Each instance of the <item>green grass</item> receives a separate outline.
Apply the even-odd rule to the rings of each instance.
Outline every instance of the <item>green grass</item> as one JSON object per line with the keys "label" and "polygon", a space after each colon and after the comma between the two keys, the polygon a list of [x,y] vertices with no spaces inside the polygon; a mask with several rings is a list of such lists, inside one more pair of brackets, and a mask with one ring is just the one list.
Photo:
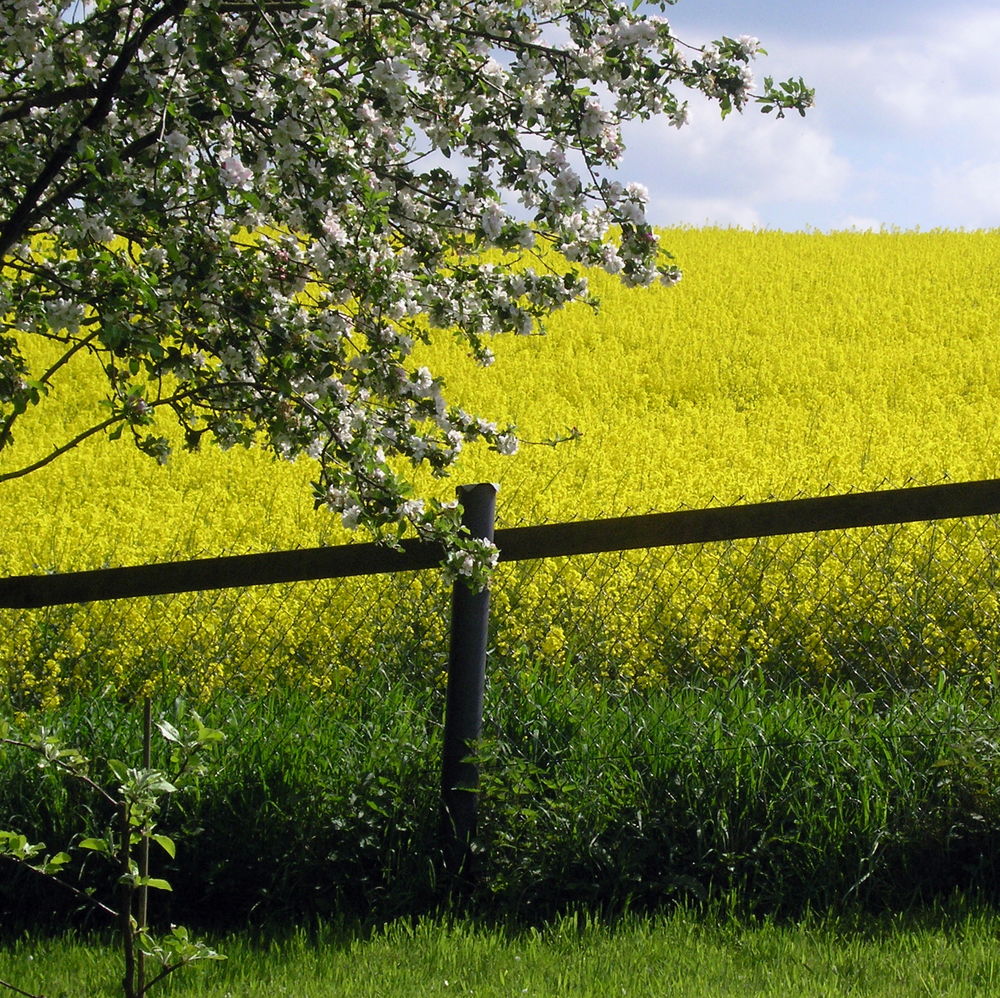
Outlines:
{"label": "green grass", "polygon": [[[214,941],[230,955],[227,962],[189,968],[176,973],[158,993],[174,998],[417,998],[454,995],[500,998],[522,995],[537,996],[688,998],[842,998],[899,998],[994,995],[1000,987],[1000,915],[961,907],[902,917],[837,921],[809,918],[788,925],[768,920],[754,923],[699,917],[685,910],[654,919],[626,918],[613,927],[569,916],[544,927],[516,932],[432,921],[396,922],[361,939],[325,929],[309,934],[299,930],[267,944],[242,935]],[[63,937],[44,941],[24,940],[0,950],[0,978],[40,994],[93,998],[116,995],[114,981],[119,973],[114,952],[99,944]]]}

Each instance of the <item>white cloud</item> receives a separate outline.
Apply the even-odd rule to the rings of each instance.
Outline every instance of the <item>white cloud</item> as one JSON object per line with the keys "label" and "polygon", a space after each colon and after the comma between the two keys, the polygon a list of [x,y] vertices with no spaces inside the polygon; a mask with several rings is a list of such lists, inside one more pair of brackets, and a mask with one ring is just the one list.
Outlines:
{"label": "white cloud", "polygon": [[720,197],[712,198],[682,197],[677,199],[657,198],[651,201],[648,213],[655,225],[678,225],[734,227],[751,229],[763,227],[763,221],[758,211],[741,199]]}
{"label": "white cloud", "polygon": [[835,222],[831,227],[836,230],[879,231],[884,228],[883,223],[875,218],[861,215],[847,214]]}
{"label": "white cloud", "polygon": [[1000,63],[994,54],[1000,39],[1000,11],[983,8],[967,8],[933,13],[900,24],[899,33],[878,38],[861,38],[848,42],[780,43],[783,63],[796,65],[817,90],[818,109],[834,118],[839,126],[859,130],[875,128],[893,133],[909,131],[929,136],[952,127],[980,126],[1000,116]]}
{"label": "white cloud", "polygon": [[[967,0],[944,4],[919,1],[896,4],[892,15],[873,20],[860,10],[838,12],[826,5],[796,7],[796,27],[768,29],[764,40],[770,54],[756,66],[756,77],[801,75],[817,90],[817,105],[804,120],[795,115],[776,123],[751,110],[721,122],[716,112],[698,102],[692,124],[678,133],[652,122],[627,130],[632,149],[623,164],[623,174],[642,180],[651,190],[656,221],[665,224],[679,218],[701,224],[708,218],[721,223],[823,228],[903,226],[1000,226],[1000,49],[1000,7],[995,0]],[[711,35],[696,28],[684,29],[692,38]],[[756,3],[745,5],[748,24]]]}
{"label": "white cloud", "polygon": [[646,183],[654,194],[651,215],[657,224],[685,223],[760,226],[766,207],[780,202],[821,203],[837,199],[851,179],[850,163],[836,152],[832,136],[798,118],[776,121],[757,114],[743,118],[734,116],[722,121],[713,107],[699,107],[690,124],[679,131],[659,122],[630,127],[625,142],[630,151],[623,164],[622,174]]}
{"label": "white cloud", "polygon": [[986,162],[966,162],[954,170],[939,169],[934,172],[931,190],[934,204],[940,213],[953,220],[948,224],[970,228],[988,228],[1000,226],[1000,161]]}
{"label": "white cloud", "polygon": [[[880,77],[884,85],[881,100],[888,111],[910,126],[934,132],[943,127],[962,125],[980,127],[986,122],[995,122],[1000,112],[1000,64],[995,57],[1000,35],[1000,11],[983,10],[943,14],[928,24],[928,34],[922,37],[904,37],[887,46],[891,59],[882,69]],[[871,52],[872,61],[877,63],[882,53]]]}

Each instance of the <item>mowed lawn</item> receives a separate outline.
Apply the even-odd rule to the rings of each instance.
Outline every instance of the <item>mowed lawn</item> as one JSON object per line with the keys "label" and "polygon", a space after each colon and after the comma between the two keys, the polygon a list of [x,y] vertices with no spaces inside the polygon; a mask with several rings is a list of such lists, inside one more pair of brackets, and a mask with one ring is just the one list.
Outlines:
{"label": "mowed lawn", "polygon": [[[157,992],[177,998],[421,998],[433,996],[477,996],[481,998],[572,996],[583,998],[839,998],[850,995],[859,998],[971,998],[995,995],[1000,987],[1000,917],[990,912],[955,909],[892,919],[749,924],[721,919],[706,919],[684,912],[654,920],[629,919],[612,929],[572,916],[546,928],[513,933],[426,921],[413,924],[394,923],[364,939],[339,938],[336,931],[298,932],[266,944],[235,936],[218,942],[231,959],[178,971]],[[0,949],[0,978],[37,994],[98,997],[115,994],[116,957],[108,947],[64,939],[24,942]]]}

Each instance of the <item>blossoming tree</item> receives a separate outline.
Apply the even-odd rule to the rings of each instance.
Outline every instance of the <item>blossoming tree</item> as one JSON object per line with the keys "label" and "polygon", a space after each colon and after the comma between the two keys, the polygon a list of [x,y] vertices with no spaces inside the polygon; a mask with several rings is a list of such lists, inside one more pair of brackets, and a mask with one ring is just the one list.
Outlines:
{"label": "blossoming tree", "polygon": [[[179,422],[185,447],[262,443],[286,459],[306,454],[317,462],[315,500],[390,541],[408,527],[446,540],[465,571],[484,554],[457,537],[454,512],[413,495],[405,469],[424,464],[444,475],[465,443],[479,440],[505,454],[517,449],[517,433],[447,404],[441,379],[410,361],[414,343],[446,328],[462,339],[477,362],[489,365],[492,334],[530,332],[553,310],[588,297],[581,265],[602,267],[632,286],[680,278],[646,219],[645,190],[609,176],[622,155],[621,122],[660,114],[679,127],[686,121],[685,92],[700,92],[717,101],[723,114],[758,101],[765,111],[805,110],[813,96],[800,79],[754,89],[749,66],[761,50],[755,38],[726,38],[695,48],[680,41],[662,15],[610,0],[111,0],[0,0],[0,453],[14,447],[19,418],[60,383],[74,354],[91,353],[106,372],[107,392],[89,425],[22,466],[6,460],[0,480],[29,474],[95,433],[129,434],[138,447],[163,463],[171,452],[162,417]],[[23,353],[32,336],[58,344],[58,359],[39,369]]]}

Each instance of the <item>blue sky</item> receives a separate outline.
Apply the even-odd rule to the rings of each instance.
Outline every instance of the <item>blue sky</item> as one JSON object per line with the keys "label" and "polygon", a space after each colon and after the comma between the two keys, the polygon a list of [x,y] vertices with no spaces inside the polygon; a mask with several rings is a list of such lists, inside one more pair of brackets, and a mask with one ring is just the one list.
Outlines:
{"label": "blue sky", "polygon": [[804,119],[795,114],[778,121],[753,109],[722,121],[714,108],[692,99],[691,124],[678,131],[657,120],[628,126],[621,179],[642,181],[651,191],[650,217],[654,224],[714,224],[787,229],[896,228],[1000,228],[1000,2],[994,0],[682,0],[666,12],[677,36],[697,45],[722,35],[757,35],[769,54],[755,63],[755,78],[801,76],[817,90],[817,104]]}

